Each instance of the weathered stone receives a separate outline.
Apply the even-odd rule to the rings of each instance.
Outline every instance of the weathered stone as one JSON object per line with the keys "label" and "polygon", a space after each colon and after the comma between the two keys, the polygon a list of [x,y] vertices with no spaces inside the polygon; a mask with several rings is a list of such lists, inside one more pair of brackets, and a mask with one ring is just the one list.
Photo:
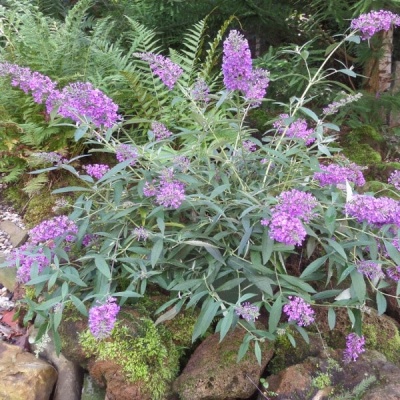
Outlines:
{"label": "weathered stone", "polygon": [[[383,354],[373,350],[368,350],[359,357],[357,361],[345,365],[342,361],[342,350],[331,350],[328,357],[309,357],[302,363],[291,366],[282,371],[278,374],[270,376],[266,379],[268,383],[268,391],[276,393],[273,398],[277,400],[286,400],[295,398],[299,400],[314,399],[322,399],[329,395],[342,396],[348,398],[355,398],[363,394],[362,400],[400,399],[400,387],[400,368],[387,360]],[[355,394],[354,389],[364,381],[371,378],[370,385],[366,385],[365,393],[361,393]],[[264,396],[260,395],[257,400],[265,400]]]}
{"label": "weathered stone", "polygon": [[[11,291],[15,291],[14,290],[16,283],[16,268],[14,267],[3,267],[5,268],[0,268],[0,281],[5,287]],[[4,256],[3,258],[0,254],[0,263],[4,261]]]}
{"label": "weathered stone", "polygon": [[[45,343],[45,345],[41,346],[39,356],[52,363],[58,372],[58,377],[52,400],[80,400],[81,396],[83,380],[83,369],[78,365],[68,360],[61,354],[57,355],[53,340],[51,339]],[[31,346],[33,351],[37,350],[37,345],[33,344]],[[36,338],[36,330],[31,335],[32,339]]]}
{"label": "weathered stone", "polygon": [[243,359],[237,364],[237,354],[246,332],[238,328],[226,336],[221,343],[219,334],[210,335],[198,346],[182,373],[174,383],[174,389],[180,396],[181,400],[222,399],[247,399],[255,392],[261,375],[266,365],[272,357],[274,351],[271,343],[267,342],[261,343],[262,353],[262,365],[259,365],[251,347]]}
{"label": "weathered stone", "polygon": [[32,354],[24,351],[19,347],[0,342],[0,398],[10,400],[49,400],[55,383],[57,379],[57,373],[54,367],[42,360],[38,359]]}
{"label": "weathered stone", "polygon": [[2,220],[4,221],[0,221],[0,230],[4,231],[5,232],[10,236],[10,240],[11,244],[15,247],[17,247],[21,245],[27,240],[27,236],[28,236],[26,231],[22,229],[12,222],[7,220]]}

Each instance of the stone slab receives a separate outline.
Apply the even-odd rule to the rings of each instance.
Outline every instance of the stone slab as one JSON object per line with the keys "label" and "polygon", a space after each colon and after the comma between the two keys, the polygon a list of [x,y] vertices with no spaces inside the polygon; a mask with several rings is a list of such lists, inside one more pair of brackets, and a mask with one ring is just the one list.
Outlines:
{"label": "stone slab", "polygon": [[12,222],[7,220],[3,220],[5,221],[0,221],[0,229],[10,235],[10,241],[13,246],[13,247],[17,247],[23,244],[27,239],[28,235],[26,231],[22,229]]}

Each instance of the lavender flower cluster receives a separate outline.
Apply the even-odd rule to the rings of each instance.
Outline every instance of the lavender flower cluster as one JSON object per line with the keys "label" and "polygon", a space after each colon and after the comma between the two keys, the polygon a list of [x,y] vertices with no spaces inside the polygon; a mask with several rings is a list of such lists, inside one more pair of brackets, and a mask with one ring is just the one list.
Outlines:
{"label": "lavender flower cluster", "polygon": [[306,236],[306,232],[303,223],[308,223],[315,215],[313,211],[318,204],[317,200],[313,195],[294,189],[293,190],[282,192],[278,198],[278,204],[270,209],[272,214],[270,220],[262,219],[261,224],[265,226],[269,226],[269,234],[270,238],[287,245],[301,245]]}
{"label": "lavender flower cluster", "polygon": [[242,304],[235,307],[235,312],[236,314],[244,319],[249,322],[253,322],[258,318],[260,314],[259,311],[259,307],[248,302],[246,302]]}
{"label": "lavender flower cluster", "polygon": [[43,243],[49,241],[53,241],[61,237],[63,237],[67,242],[71,242],[75,241],[78,231],[78,227],[75,222],[71,220],[65,215],[61,215],[44,221],[30,230],[29,235],[29,239],[30,243],[35,244]]}
{"label": "lavender flower cluster", "polygon": [[385,197],[374,198],[373,196],[367,195],[356,195],[345,205],[345,213],[354,218],[360,223],[365,222],[375,226],[380,227],[386,224],[394,224],[400,227],[400,211],[399,202],[391,198]]}
{"label": "lavender flower cluster", "polygon": [[63,117],[71,119],[79,124],[81,121],[80,117],[84,116],[97,127],[104,127],[109,128],[115,124],[119,118],[117,112],[118,106],[100,90],[95,88],[89,83],[78,82],[69,84],[60,91],[56,89],[57,83],[53,82],[50,78],[37,72],[33,72],[28,68],[21,67],[17,65],[8,63],[0,63],[0,76],[11,76],[11,85],[18,87],[26,93],[31,93],[34,101],[39,104],[45,103],[48,115],[54,110]]}
{"label": "lavender flower cluster", "polygon": [[101,179],[110,169],[109,165],[103,164],[89,164],[83,167],[86,170],[87,174],[97,179]]}
{"label": "lavender flower cluster", "polygon": [[94,337],[100,340],[105,339],[110,336],[116,322],[118,314],[120,310],[120,306],[116,303],[116,298],[108,297],[106,301],[102,305],[93,306],[89,311],[89,329]]}
{"label": "lavender flower cluster", "polygon": [[50,265],[51,259],[44,255],[43,246],[44,245],[51,249],[55,247],[55,241],[62,238],[66,242],[70,243],[75,241],[78,231],[78,227],[75,222],[71,220],[66,216],[58,216],[44,221],[29,231],[29,240],[22,246],[13,250],[7,258],[7,263],[12,266],[18,265],[17,274],[17,278],[19,282],[24,283],[28,282],[31,278],[32,267],[36,266],[39,273],[46,267]]}
{"label": "lavender flower cluster", "polygon": [[396,170],[392,172],[388,179],[388,183],[393,185],[397,190],[400,190],[400,171],[398,170]]}
{"label": "lavender flower cluster", "polygon": [[138,156],[138,151],[136,148],[129,144],[121,144],[116,147],[116,158],[119,162],[130,161],[129,165],[133,166],[136,164],[139,154]]}
{"label": "lavender flower cluster", "polygon": [[284,121],[289,118],[289,114],[281,114],[278,120],[274,122],[273,126],[276,128],[278,133],[283,134],[287,137],[293,139],[299,139],[304,141],[307,146],[312,144],[316,140],[314,136],[314,130],[308,127],[307,122],[303,119],[299,119],[289,124],[289,127]]}
{"label": "lavender flower cluster", "polygon": [[167,129],[165,125],[159,122],[153,122],[151,125],[151,129],[154,135],[155,140],[158,141],[164,140],[170,138],[168,137],[172,136],[172,132],[171,132]]}
{"label": "lavender flower cluster", "polygon": [[210,100],[210,89],[204,80],[205,79],[198,79],[193,86],[191,92],[192,99],[198,102],[207,104]]}
{"label": "lavender flower cluster", "polygon": [[357,270],[365,276],[372,280],[379,279],[381,279],[385,277],[385,275],[382,270],[381,264],[377,263],[377,262],[366,260],[361,260],[363,261],[358,261],[356,264]]}
{"label": "lavender flower cluster", "polygon": [[362,167],[361,167],[354,163],[352,163],[347,166],[342,166],[335,164],[331,164],[326,166],[321,164],[320,168],[321,172],[314,173],[314,179],[319,181],[320,186],[335,185],[342,185],[346,183],[346,181],[354,183],[357,186],[363,186],[365,183],[365,179],[362,172]]}
{"label": "lavender flower cluster", "polygon": [[149,197],[155,197],[155,202],[158,204],[168,208],[178,209],[186,198],[185,193],[185,184],[174,178],[173,170],[167,170],[163,173],[162,173],[158,181],[154,180],[150,183],[146,182],[144,186],[143,191],[144,196]]}
{"label": "lavender flower cluster", "polygon": [[344,355],[343,360],[346,364],[351,362],[352,361],[356,361],[361,353],[365,352],[365,340],[364,336],[361,336],[361,337],[354,333],[350,333],[346,338],[346,348],[344,352]]}
{"label": "lavender flower cluster", "polygon": [[361,34],[361,39],[364,40],[370,39],[373,35],[380,31],[389,31],[392,26],[400,26],[400,16],[389,11],[383,10],[378,11],[372,11],[366,14],[362,14],[358,17],[352,20],[350,25],[351,29],[359,30]]}
{"label": "lavender flower cluster", "polygon": [[325,115],[332,115],[338,112],[340,108],[341,108],[353,102],[357,101],[362,97],[362,93],[358,93],[353,95],[347,95],[343,92],[341,93],[345,95],[340,100],[330,103],[327,107],[323,108],[322,113]]}
{"label": "lavender flower cluster", "polygon": [[265,96],[267,88],[269,84],[269,72],[259,68],[253,70],[251,55],[248,42],[238,31],[232,30],[227,38],[224,42],[223,49],[223,55],[222,70],[224,78],[224,84],[228,90],[238,90],[244,93],[245,99],[256,101],[256,105]]}
{"label": "lavender flower cluster", "polygon": [[284,305],[283,309],[284,313],[288,316],[288,322],[293,321],[300,326],[308,326],[314,322],[315,318],[315,312],[308,303],[306,303],[304,299],[296,296],[288,296],[289,303]]}
{"label": "lavender flower cluster", "polygon": [[149,63],[151,69],[154,75],[158,76],[165,85],[171,90],[172,90],[179,78],[183,72],[182,68],[178,65],[174,63],[169,59],[163,56],[152,53],[134,53],[133,55]]}

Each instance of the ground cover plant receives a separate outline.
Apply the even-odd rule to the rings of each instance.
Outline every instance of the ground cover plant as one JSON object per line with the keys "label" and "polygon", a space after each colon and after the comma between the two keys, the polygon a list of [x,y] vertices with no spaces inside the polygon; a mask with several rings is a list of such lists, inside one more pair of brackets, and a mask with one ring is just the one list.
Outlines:
{"label": "ground cover plant", "polygon": [[[162,103],[171,107],[159,109],[152,119],[123,119],[113,101],[90,83],[76,82],[61,88],[45,75],[12,63],[1,63],[0,74],[41,104],[54,126],[71,119],[76,127],[74,138],[85,142],[93,154],[103,154],[114,161],[107,163],[83,163],[83,158],[69,160],[54,152],[39,155],[52,165],[35,173],[44,173],[61,169],[72,173],[82,184],[55,190],[56,194],[75,192],[79,195],[70,215],[61,215],[43,222],[31,230],[28,242],[9,256],[8,265],[17,265],[19,282],[34,288],[35,296],[24,300],[29,308],[25,321],[35,318],[40,336],[50,330],[59,346],[58,329],[65,307],[72,305],[89,318],[89,329],[99,341],[111,335],[120,307],[125,303],[143,295],[155,285],[170,294],[170,300],[158,309],[159,323],[174,317],[184,308],[199,307],[200,311],[192,335],[193,340],[201,337],[213,323],[222,340],[233,327],[240,325],[248,332],[238,352],[239,360],[250,347],[260,361],[262,356],[259,343],[285,334],[294,345],[291,328],[295,329],[308,341],[306,327],[319,324],[314,312],[317,307],[328,308],[329,327],[335,329],[335,308],[346,308],[353,328],[349,333],[344,358],[346,362],[355,361],[364,348],[362,323],[365,306],[376,306],[380,315],[386,311],[386,289],[396,286],[396,299],[400,292],[399,201],[363,191],[363,168],[345,159],[335,143],[335,133],[341,129],[329,121],[329,116],[359,97],[356,93],[349,92],[320,112],[310,108],[310,92],[338,73],[355,74],[349,67],[338,70],[325,67],[339,47],[369,39],[374,33],[400,25],[400,17],[388,11],[374,11],[354,19],[348,32],[327,49],[325,58],[311,75],[303,93],[293,93],[289,104],[280,104],[281,112],[258,136],[245,124],[248,113],[263,102],[270,84],[269,72],[253,65],[247,40],[238,30],[230,30],[224,37],[221,75],[211,75],[208,62],[188,65],[183,54],[172,52],[171,57],[147,52],[136,52],[131,55],[142,63],[140,74],[155,81],[153,96],[158,98],[157,86],[164,85]],[[148,123],[148,140],[140,143],[126,132],[126,125]],[[396,170],[387,185],[389,191],[399,189],[399,174]],[[262,329],[255,323],[262,313],[268,320],[267,328]],[[300,47],[296,50],[307,68],[308,52]]]}

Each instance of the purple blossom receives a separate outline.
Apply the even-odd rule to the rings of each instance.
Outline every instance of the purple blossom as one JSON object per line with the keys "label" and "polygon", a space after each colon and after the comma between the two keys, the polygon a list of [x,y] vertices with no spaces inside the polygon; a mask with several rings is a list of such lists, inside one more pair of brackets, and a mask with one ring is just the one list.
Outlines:
{"label": "purple blossom", "polygon": [[156,180],[154,180],[150,183],[151,182],[145,182],[143,189],[143,193],[145,197],[152,197],[156,195],[157,193]]}
{"label": "purple blossom", "polygon": [[308,128],[307,123],[304,119],[299,119],[291,123],[287,126],[285,120],[289,118],[289,114],[281,114],[278,120],[274,122],[273,126],[276,128],[279,133],[283,134],[287,137],[293,139],[299,139],[304,141],[306,145],[310,145],[316,140],[314,136],[314,130]]}
{"label": "purple blossom", "polygon": [[386,269],[386,271],[385,271],[387,276],[394,281],[397,282],[400,280],[400,266],[394,266]]}
{"label": "purple blossom", "polygon": [[143,227],[138,227],[133,230],[132,235],[139,241],[145,241],[148,239],[149,235],[149,231]]}
{"label": "purple blossom", "polygon": [[84,166],[85,171],[86,169],[87,174],[97,179],[101,179],[110,169],[111,168],[107,165],[103,164],[91,164]]}
{"label": "purple blossom", "polygon": [[104,127],[109,128],[113,126],[120,118],[117,113],[118,107],[114,102],[101,91],[93,87],[91,83],[78,82],[70,84],[63,88],[62,92],[57,91],[53,91],[51,95],[47,98],[46,105],[47,111],[50,115],[53,109],[57,109],[58,114],[65,118],[69,118],[78,123],[81,123],[81,117],[84,116],[97,127]]}
{"label": "purple blossom", "polygon": [[362,167],[361,167],[354,163],[349,164],[351,165],[346,166],[342,166],[335,164],[331,164],[327,166],[321,164],[320,168],[321,172],[314,173],[314,179],[319,181],[320,186],[335,185],[341,185],[346,183],[346,180],[353,183],[357,186],[362,186],[366,183],[362,171]]}
{"label": "purple blossom", "polygon": [[153,122],[151,126],[151,130],[152,130],[156,141],[160,141],[169,138],[171,135],[172,137],[172,132],[169,131],[164,124],[157,122]]}
{"label": "purple blossom", "polygon": [[48,266],[50,263],[49,259],[43,254],[43,248],[37,247],[33,244],[29,242],[13,250],[7,257],[7,263],[11,266],[17,266],[17,281],[25,285],[31,278],[32,267],[35,266],[37,267],[38,273],[42,272],[44,268]]}
{"label": "purple blossom", "polygon": [[372,280],[384,278],[384,274],[382,270],[381,265],[373,261],[364,260],[356,262],[356,266],[357,270],[362,274]]}
{"label": "purple blossom", "polygon": [[238,90],[243,92],[246,99],[251,100],[255,100],[259,105],[259,101],[265,96],[269,81],[269,75],[268,71],[258,68],[253,70],[251,55],[248,42],[238,31],[232,30],[227,38],[224,42],[223,49],[223,57],[222,68],[224,79],[224,84],[228,90]]}
{"label": "purple blossom", "polygon": [[288,304],[284,305],[283,310],[285,314],[289,317],[288,322],[293,321],[300,326],[308,326],[314,322],[315,318],[315,313],[309,304],[305,302],[302,298],[295,296],[288,296],[289,302]]}
{"label": "purple blossom", "polygon": [[188,157],[184,156],[178,156],[173,159],[173,161],[174,167],[183,172],[187,172],[190,166],[190,161]]}
{"label": "purple blossom", "polygon": [[75,222],[71,220],[65,215],[61,215],[44,221],[39,224],[29,231],[29,242],[33,244],[37,244],[55,240],[62,237],[68,242],[72,242],[75,241],[78,231],[78,227]]}
{"label": "purple blossom", "polygon": [[50,163],[59,165],[60,164],[66,160],[64,159],[63,159],[62,155],[56,152],[36,152],[29,155],[37,160],[37,162],[44,163]]}
{"label": "purple blossom", "polygon": [[256,144],[249,140],[242,142],[243,149],[247,151],[248,152],[254,152],[258,149],[257,148]]}
{"label": "purple blossom", "polygon": [[131,166],[135,165],[138,158],[138,152],[136,148],[131,145],[127,144],[121,144],[116,147],[116,158],[119,162],[123,162],[129,160],[130,160],[130,164]]}
{"label": "purple blossom", "polygon": [[302,220],[305,222],[309,222],[314,215],[313,211],[318,204],[317,200],[312,194],[300,191],[296,189],[291,189],[293,190],[283,192],[279,195],[278,200],[278,204],[270,209],[274,213],[284,213]]}
{"label": "purple blossom", "polygon": [[399,224],[399,204],[396,200],[386,197],[374,198],[373,196],[365,195],[356,195],[351,199],[352,200],[345,205],[345,213],[354,218],[360,223],[365,222],[379,227],[385,224]]}
{"label": "purple blossom", "polygon": [[389,177],[388,182],[389,183],[393,185],[397,190],[400,190],[400,172],[399,170],[395,170]]}
{"label": "purple blossom", "polygon": [[350,333],[346,338],[346,349],[344,350],[343,359],[344,363],[348,364],[352,361],[356,361],[361,353],[365,352],[365,348],[364,347],[365,343],[365,339],[363,335],[361,337],[354,333]]}
{"label": "purple blossom", "polygon": [[158,190],[156,194],[156,203],[165,207],[170,207],[176,209],[178,209],[182,203],[185,199],[185,186],[182,182],[175,180],[161,180],[159,184]]}
{"label": "purple blossom", "polygon": [[85,234],[82,240],[82,245],[85,247],[87,247],[91,245],[95,242],[98,237],[97,235],[93,234]]}
{"label": "purple blossom", "polygon": [[0,76],[4,76],[11,75],[11,86],[18,87],[27,94],[31,93],[34,101],[39,104],[42,104],[55,89],[57,84],[48,77],[37,72],[33,72],[28,68],[19,66],[15,64],[5,63],[0,63]]}
{"label": "purple blossom", "polygon": [[370,39],[374,34],[380,31],[388,31],[394,26],[400,26],[400,16],[389,11],[383,10],[378,11],[372,11],[366,14],[362,14],[358,17],[352,20],[350,25],[351,29],[359,30],[361,35],[360,35],[362,40]]}
{"label": "purple blossom", "polygon": [[202,79],[198,79],[195,83],[191,91],[192,99],[198,102],[207,103],[211,100],[209,94],[210,90],[208,86],[204,80]]}
{"label": "purple blossom", "polygon": [[94,337],[101,340],[106,338],[110,336],[116,322],[117,316],[121,308],[116,303],[116,298],[108,297],[105,303],[97,306],[93,306],[89,311],[89,327],[90,331]]}
{"label": "purple blossom", "polygon": [[249,322],[253,322],[258,318],[260,314],[259,311],[259,307],[248,302],[246,302],[242,304],[235,307],[235,312],[236,314],[244,319]]}
{"label": "purple blossom", "polygon": [[174,63],[169,59],[161,55],[157,55],[152,53],[134,53],[133,55],[149,63],[150,68],[155,75],[159,77],[164,84],[171,90],[172,90],[177,81],[183,72],[182,68],[178,65]]}
{"label": "purple blossom", "polygon": [[[272,217],[269,223],[269,234],[270,238],[275,240],[286,245],[301,245],[307,234],[302,222],[299,218],[290,215],[286,213],[275,213]],[[263,225],[263,219],[262,222]]]}
{"label": "purple blossom", "polygon": [[252,75],[252,60],[248,42],[237,30],[232,30],[229,34],[223,45],[223,53],[222,70],[224,78],[224,84],[228,90],[235,90],[246,91],[248,88],[248,82]]}
{"label": "purple blossom", "polygon": [[322,110],[323,114],[326,115],[332,115],[338,112],[340,108],[341,108],[353,102],[357,101],[362,97],[362,93],[358,93],[353,95],[349,94],[350,95],[346,95],[345,92],[340,92],[345,96],[341,98],[341,99],[330,104]]}

